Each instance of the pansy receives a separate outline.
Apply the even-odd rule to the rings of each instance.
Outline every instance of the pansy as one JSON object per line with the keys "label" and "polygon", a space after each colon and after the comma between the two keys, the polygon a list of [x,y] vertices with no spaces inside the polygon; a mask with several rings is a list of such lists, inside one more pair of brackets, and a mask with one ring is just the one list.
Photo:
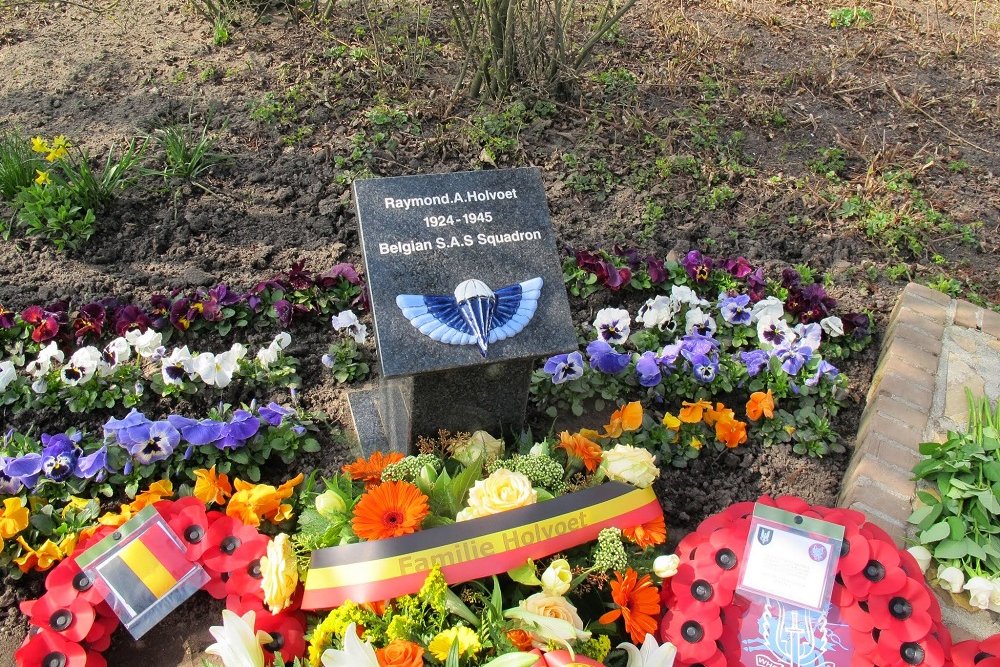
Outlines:
{"label": "pansy", "polygon": [[718,357],[715,355],[710,356],[703,354],[695,354],[688,358],[692,367],[693,374],[698,381],[704,383],[708,383],[714,380],[718,372]]}
{"label": "pansy", "polygon": [[751,318],[752,322],[758,322],[764,319],[779,319],[783,317],[784,313],[784,306],[782,301],[775,297],[769,296],[756,302],[751,309]]}
{"label": "pansy", "polygon": [[260,420],[244,409],[236,409],[230,422],[224,425],[221,437],[212,443],[219,449],[234,449],[243,447],[247,441],[257,433],[260,427]]}
{"label": "pansy", "polygon": [[12,328],[15,322],[15,312],[7,309],[0,303],[0,329],[6,330]]}
{"label": "pansy", "polygon": [[10,463],[16,459],[12,457],[0,455],[0,493],[9,496],[14,496],[19,493],[25,486],[22,479],[7,472],[7,468]]}
{"label": "pansy", "polygon": [[709,305],[708,301],[700,298],[694,290],[689,287],[682,285],[673,285],[671,288],[671,298],[677,302],[692,307],[706,307]]}
{"label": "pansy", "polygon": [[99,337],[102,332],[107,314],[105,308],[97,303],[88,303],[81,307],[71,325],[74,336],[78,343],[85,337],[90,336]]}
{"label": "pansy", "polygon": [[809,360],[812,355],[812,350],[807,346],[798,340],[792,340],[777,346],[772,350],[773,355],[781,362],[781,366],[784,371],[790,375],[796,375]]}
{"label": "pansy", "polygon": [[352,337],[357,344],[363,344],[367,336],[367,329],[366,325],[361,324],[356,314],[351,309],[340,313],[331,318],[331,324],[336,331],[344,331],[348,336]]}
{"label": "pansy", "polygon": [[144,358],[151,358],[162,344],[162,335],[155,330],[149,329],[143,332],[135,329],[126,332],[125,337],[135,350],[138,355]]}
{"label": "pansy", "polygon": [[699,250],[690,250],[680,262],[690,278],[698,282],[706,282],[709,278],[713,264],[711,259],[705,256]]}
{"label": "pansy", "polygon": [[98,482],[104,481],[107,472],[113,472],[108,462],[106,445],[102,445],[99,449],[85,456],[81,456],[77,459],[75,475],[82,479],[93,479]]}
{"label": "pansy", "polygon": [[0,361],[0,393],[4,392],[17,376],[16,370],[12,361],[8,360]]}
{"label": "pansy", "polygon": [[167,421],[158,421],[150,423],[148,431],[148,438],[144,441],[137,442],[128,447],[129,452],[138,464],[145,465],[167,459],[173,452],[180,439],[180,432]]}
{"label": "pansy", "polygon": [[662,381],[662,374],[659,363],[654,352],[646,351],[640,357],[636,364],[636,374],[640,385],[646,387],[655,387]]}
{"label": "pansy", "polygon": [[764,299],[767,289],[767,285],[762,266],[758,268],[746,276],[745,279],[750,297],[752,302],[756,303]]}
{"label": "pansy", "polygon": [[130,331],[144,331],[150,327],[151,321],[149,317],[142,309],[135,305],[129,304],[118,309],[114,317],[114,327],[115,331],[118,336],[124,336]]}
{"label": "pansy", "polygon": [[197,355],[194,359],[193,364],[194,371],[207,385],[224,388],[230,384],[233,376],[238,368],[239,362],[245,355],[247,349],[236,342],[229,351],[219,354],[205,353]]}
{"label": "pansy", "polygon": [[211,419],[196,420],[178,415],[169,415],[166,420],[179,431],[183,439],[191,445],[199,446],[213,443],[223,437],[226,426],[224,422]]}
{"label": "pansy", "polygon": [[101,352],[101,358],[98,368],[98,373],[102,376],[107,376],[114,372],[118,365],[128,361],[131,357],[132,348],[125,337],[117,337],[105,346]]}
{"label": "pansy", "polygon": [[194,373],[194,358],[190,353],[187,345],[179,348],[174,348],[167,357],[162,360],[161,373],[162,378],[165,384],[170,385],[180,385],[188,375]]}
{"label": "pansy", "polygon": [[700,307],[696,307],[688,310],[685,314],[685,332],[688,334],[698,334],[704,336],[713,336],[717,330],[717,325],[714,318],[707,313],[702,311]]}
{"label": "pansy", "polygon": [[630,333],[630,316],[627,310],[611,308],[606,308],[599,311],[596,316],[593,325],[598,333],[598,339],[611,344],[624,344]]}
{"label": "pansy", "polygon": [[290,415],[295,414],[295,410],[290,408],[284,407],[277,403],[272,401],[268,405],[258,408],[258,416],[273,427],[279,427],[285,417]]}
{"label": "pansy", "polygon": [[264,369],[268,369],[271,364],[275,363],[283,350],[288,347],[291,341],[290,335],[286,332],[280,332],[268,346],[259,350],[256,356],[257,360]]}
{"label": "pansy", "polygon": [[584,362],[582,354],[578,351],[567,354],[562,354],[551,357],[546,361],[543,368],[543,372],[551,377],[553,384],[560,384],[564,382],[578,379],[583,376],[584,368]]}
{"label": "pansy", "polygon": [[753,268],[743,256],[739,256],[734,259],[730,258],[724,262],[723,267],[728,273],[736,278],[741,279],[745,278],[754,272]]}
{"label": "pansy", "polygon": [[820,325],[816,323],[801,323],[796,325],[793,329],[797,343],[809,348],[812,352],[816,352],[820,346],[822,338],[822,329]]}
{"label": "pansy", "polygon": [[760,344],[763,349],[768,349],[779,346],[789,341],[795,337],[795,334],[783,319],[771,317],[761,317],[758,321],[757,325],[758,337]]}
{"label": "pansy", "polygon": [[279,299],[273,303],[274,315],[282,327],[288,327],[291,323],[294,312],[294,309],[291,303],[285,299]]}
{"label": "pansy", "polygon": [[844,324],[841,318],[836,316],[830,316],[821,320],[819,323],[824,333],[831,337],[839,337],[844,335]]}
{"label": "pansy", "polygon": [[749,325],[751,321],[750,296],[745,294],[741,294],[736,296],[723,298],[720,302],[719,306],[721,315],[727,323],[735,325]]}
{"label": "pansy", "polygon": [[133,408],[124,419],[109,418],[104,427],[104,438],[113,438],[121,445],[127,447],[148,439],[149,435],[150,420]]}
{"label": "pansy", "polygon": [[649,255],[646,259],[647,272],[650,278],[650,282],[655,285],[666,281],[668,275],[663,260],[653,255]]}
{"label": "pansy", "polygon": [[96,347],[89,346],[77,349],[60,372],[60,378],[67,385],[74,386],[88,382],[95,374],[99,365],[102,361],[102,354]]}
{"label": "pansy", "polygon": [[627,353],[620,353],[615,350],[608,343],[603,340],[598,339],[589,343],[586,349],[589,357],[590,365],[601,372],[608,374],[617,374],[626,368],[631,360],[631,355]]}
{"label": "pansy", "polygon": [[62,363],[65,357],[53,341],[40,351],[35,359],[26,366],[25,371],[31,376],[35,378],[39,378],[48,374],[52,367],[53,363]]}
{"label": "pansy", "polygon": [[805,380],[804,384],[808,386],[816,386],[820,381],[824,377],[832,379],[837,377],[839,375],[839,371],[836,367],[825,360],[821,360],[817,365],[815,373],[809,378]]}
{"label": "pansy", "polygon": [[676,327],[675,315],[680,311],[680,302],[670,297],[658,295],[652,299],[646,301],[638,310],[636,320],[646,328],[657,328],[661,330],[673,331]]}
{"label": "pansy", "polygon": [[24,322],[33,326],[31,337],[34,342],[39,343],[52,339],[58,334],[60,324],[56,314],[48,311],[37,305],[33,305],[25,309],[21,314],[21,318]]}
{"label": "pansy", "polygon": [[771,355],[766,351],[757,349],[746,352],[740,352],[739,355],[740,360],[746,368],[747,372],[750,377],[754,377],[767,367]]}

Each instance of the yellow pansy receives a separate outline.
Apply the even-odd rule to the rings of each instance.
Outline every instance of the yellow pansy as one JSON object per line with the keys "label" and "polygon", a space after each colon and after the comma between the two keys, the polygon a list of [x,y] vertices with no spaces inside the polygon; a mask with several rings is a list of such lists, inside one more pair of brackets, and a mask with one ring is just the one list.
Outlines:
{"label": "yellow pansy", "polygon": [[26,543],[22,536],[18,536],[17,541],[24,551],[23,555],[13,560],[22,572],[26,573],[34,569],[41,572],[49,569],[65,556],[58,546],[50,540],[47,540],[36,550]]}
{"label": "yellow pansy", "polygon": [[667,428],[671,430],[676,431],[681,428],[681,420],[670,413],[666,412],[661,423]]}
{"label": "yellow pansy", "polygon": [[21,498],[17,496],[13,497],[7,498],[3,501],[3,508],[0,512],[0,538],[9,539],[15,536],[28,526],[30,515]]}

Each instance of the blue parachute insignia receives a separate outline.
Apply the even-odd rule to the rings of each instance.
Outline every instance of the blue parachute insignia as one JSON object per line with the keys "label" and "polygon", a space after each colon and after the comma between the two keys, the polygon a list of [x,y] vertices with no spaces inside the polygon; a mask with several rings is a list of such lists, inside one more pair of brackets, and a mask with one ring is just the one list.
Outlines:
{"label": "blue parachute insignia", "polygon": [[490,344],[514,336],[525,328],[535,313],[543,282],[541,276],[526,281],[506,286],[495,291],[478,279],[469,279],[462,282],[455,289],[454,296],[432,295],[397,295],[396,302],[403,314],[416,329],[436,341],[456,345],[476,344],[485,359]]}

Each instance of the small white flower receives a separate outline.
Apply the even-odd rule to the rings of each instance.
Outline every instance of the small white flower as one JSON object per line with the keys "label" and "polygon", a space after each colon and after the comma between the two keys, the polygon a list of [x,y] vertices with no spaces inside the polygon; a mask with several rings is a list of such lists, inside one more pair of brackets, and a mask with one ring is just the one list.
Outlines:
{"label": "small white flower", "polygon": [[964,585],[962,589],[969,592],[970,600],[970,604],[975,607],[981,609],[988,609],[990,605],[991,599],[993,592],[993,583],[989,580],[983,577],[976,576],[969,579]]}
{"label": "small white flower", "polygon": [[272,342],[268,347],[260,349],[256,355],[256,359],[263,369],[269,369],[270,365],[277,361],[280,351]]}
{"label": "small white flower", "polygon": [[685,315],[685,333],[690,334],[694,332],[710,336],[714,335],[717,330],[717,325],[713,317],[702,311],[700,307],[696,307],[688,310]]}
{"label": "small white flower", "polygon": [[653,564],[653,570],[656,575],[662,579],[667,579],[677,574],[680,563],[680,558],[674,554],[662,555],[655,558]]}
{"label": "small white flower", "polygon": [[624,344],[630,333],[630,316],[627,310],[610,308],[606,308],[599,311],[596,315],[593,325],[598,332],[599,338],[610,344]]}
{"label": "small white flower", "polygon": [[238,366],[238,360],[235,350],[231,350],[218,355],[210,353],[202,353],[195,357],[193,362],[195,373],[208,385],[223,388],[229,385]]}
{"label": "small white flower", "polygon": [[942,588],[953,593],[958,593],[962,591],[965,580],[965,576],[962,570],[953,566],[949,566],[938,571],[938,585]]}
{"label": "small white flower", "polygon": [[283,350],[287,348],[291,343],[291,335],[287,332],[281,332],[276,335],[271,345],[276,346],[279,350]]}
{"label": "small white flower", "polygon": [[363,344],[367,336],[367,326],[360,323],[359,319],[353,311],[343,311],[330,319],[334,329],[338,331],[344,331],[355,340],[358,345]]}
{"label": "small white flower", "polygon": [[58,348],[55,342],[52,342],[39,352],[35,360],[29,363],[26,367],[26,372],[31,376],[35,378],[39,378],[48,374],[52,367],[53,362],[61,364],[64,360],[64,355]]}
{"label": "small white flower", "polygon": [[74,386],[88,382],[94,375],[102,359],[101,351],[92,346],[87,346],[77,350],[61,370],[60,377],[65,384]]}
{"label": "small white flower", "polygon": [[784,320],[779,318],[763,317],[757,322],[757,329],[759,344],[762,349],[769,350],[782,344],[789,345],[797,336]]}
{"label": "small white flower", "polygon": [[117,337],[105,346],[102,353],[102,358],[98,368],[99,375],[106,376],[112,374],[119,364],[126,362],[131,358],[132,348],[125,337]]}
{"label": "small white flower", "polygon": [[31,388],[34,393],[39,394],[43,394],[47,392],[48,386],[47,382],[44,377],[42,377],[37,379],[32,383]]}
{"label": "small white flower", "polygon": [[628,656],[627,667],[672,667],[676,658],[677,652],[676,646],[669,642],[658,644],[653,635],[647,633],[641,647],[637,647],[629,642],[623,642],[617,647],[625,650]]}
{"label": "small white flower", "polygon": [[131,330],[127,332],[125,337],[134,348],[137,354],[142,357],[147,359],[153,357],[157,352],[157,348],[161,347],[162,343],[162,335],[158,332],[148,328],[144,333],[137,330]]}
{"label": "small white flower", "polygon": [[0,361],[0,392],[4,391],[16,377],[16,370],[12,361],[6,360],[8,361]]}
{"label": "small white flower", "polygon": [[185,378],[195,372],[193,358],[186,345],[180,348],[174,348],[169,355],[162,361],[161,373],[164,383],[168,385],[178,385],[182,384]]}
{"label": "small white flower", "polygon": [[239,343],[234,343],[231,348],[228,352],[223,354],[232,354],[236,361],[241,360],[245,358],[248,351],[247,347]]}
{"label": "small white flower", "polygon": [[328,649],[321,656],[322,667],[379,667],[375,652],[370,642],[362,642],[357,633],[356,624],[351,622],[344,631],[344,650]]}
{"label": "small white flower", "polygon": [[693,307],[707,307],[710,305],[708,301],[698,297],[697,293],[689,287],[680,285],[673,285],[671,289],[671,296],[676,302]]}
{"label": "small white flower", "polygon": [[780,319],[784,314],[784,306],[782,301],[772,296],[770,296],[761,300],[754,304],[751,310],[751,318],[752,322],[759,322],[762,318]]}
{"label": "small white flower", "polygon": [[646,328],[651,328],[655,327],[661,330],[673,330],[676,326],[675,315],[679,312],[681,305],[675,298],[659,295],[649,300],[639,308],[636,320]]}
{"label": "small white flower", "polygon": [[254,632],[255,611],[247,611],[242,617],[225,608],[222,613],[223,626],[211,626],[210,631],[216,642],[208,647],[204,652],[218,657],[222,660],[224,667],[264,667],[265,661],[262,645],[272,642],[272,637],[263,631]]}
{"label": "small white flower", "polygon": [[831,337],[839,337],[844,335],[843,323],[840,317],[834,316],[830,316],[820,320],[820,325],[824,333]]}
{"label": "small white flower", "polygon": [[932,554],[927,548],[921,545],[917,545],[907,549],[917,562],[922,572],[926,573],[932,559]]}

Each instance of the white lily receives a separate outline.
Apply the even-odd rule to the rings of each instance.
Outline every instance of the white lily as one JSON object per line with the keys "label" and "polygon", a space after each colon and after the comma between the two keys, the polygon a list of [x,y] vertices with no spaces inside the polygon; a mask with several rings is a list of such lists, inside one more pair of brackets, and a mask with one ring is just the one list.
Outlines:
{"label": "white lily", "polygon": [[504,612],[505,618],[512,618],[520,620],[531,626],[530,633],[546,641],[554,642],[570,650],[569,641],[586,641],[592,636],[589,631],[579,630],[571,623],[559,618],[544,616],[530,612],[522,607],[515,607]]}
{"label": "white lily", "polygon": [[345,630],[344,646],[343,650],[333,649],[327,649],[321,656],[322,667],[378,667],[378,662],[372,645],[368,642],[362,642],[358,636],[355,623],[350,623]]}
{"label": "white lily", "polygon": [[255,612],[250,610],[241,617],[225,608],[222,613],[223,626],[211,626],[210,632],[217,641],[206,649],[206,653],[216,656],[221,659],[225,667],[265,667],[264,655],[261,646],[272,641],[272,637],[263,631],[254,632]]}
{"label": "white lily", "polygon": [[625,642],[619,644],[618,648],[624,649],[628,656],[627,667],[672,667],[677,654],[677,649],[671,642],[665,642],[659,645],[653,635],[647,633],[641,647],[636,647],[633,643]]}

